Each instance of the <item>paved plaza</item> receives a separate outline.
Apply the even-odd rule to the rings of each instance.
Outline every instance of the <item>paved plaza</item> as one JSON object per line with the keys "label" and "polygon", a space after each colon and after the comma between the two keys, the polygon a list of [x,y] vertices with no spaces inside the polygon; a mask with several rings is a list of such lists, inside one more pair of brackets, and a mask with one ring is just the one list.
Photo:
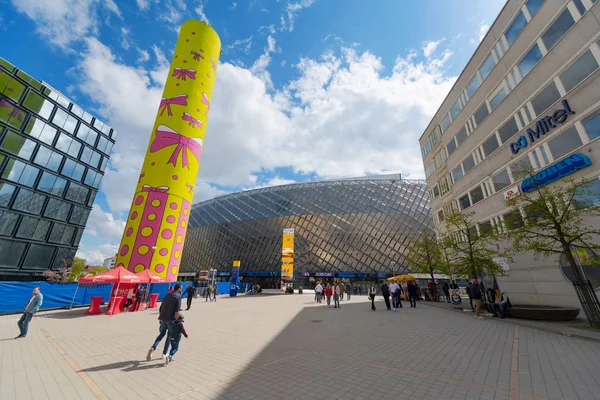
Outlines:
{"label": "paved plaza", "polygon": [[39,313],[33,320],[27,339],[16,340],[18,315],[0,316],[0,399],[267,399],[540,399],[600,399],[600,342],[564,336],[504,321],[474,318],[470,313],[461,313],[420,303],[415,310],[406,306],[398,312],[386,312],[381,301],[376,312],[372,312],[365,297],[353,297],[351,301],[343,301],[340,310],[313,304],[311,295],[222,298],[212,304],[197,299],[185,317],[189,340],[184,338],[173,363],[165,367],[159,359],[160,351],[155,352],[155,360],[146,363],[145,356],[158,331],[157,310],[108,316],[83,316],[83,309]]}

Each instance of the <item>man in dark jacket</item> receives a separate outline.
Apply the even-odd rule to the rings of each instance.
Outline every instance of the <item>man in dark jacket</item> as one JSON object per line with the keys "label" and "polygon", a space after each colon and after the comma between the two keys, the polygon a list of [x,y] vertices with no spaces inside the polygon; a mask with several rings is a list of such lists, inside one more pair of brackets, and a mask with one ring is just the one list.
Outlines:
{"label": "man in dark jacket", "polygon": [[187,306],[186,310],[189,310],[191,306],[193,298],[194,298],[196,292],[196,288],[192,285],[189,283],[188,283],[185,291],[184,291],[182,296],[185,296],[187,292]]}
{"label": "man in dark jacket", "polygon": [[382,285],[381,286],[381,292],[383,297],[388,311],[392,310],[391,309],[390,298],[390,293],[389,286],[386,284],[388,283],[384,281]]}
{"label": "man in dark jacket", "polygon": [[447,282],[448,281],[445,281],[442,288],[446,299],[448,304],[449,303],[451,302],[450,295],[450,288]]}
{"label": "man in dark jacket", "polygon": [[471,286],[472,286],[471,282],[468,282],[465,288],[466,293],[469,299],[471,310],[474,310],[473,303],[473,299],[471,293]]}
{"label": "man in dark jacket", "polygon": [[169,337],[170,337],[171,324],[170,323],[176,320],[181,310],[181,296],[182,288],[181,284],[176,284],[171,292],[164,297],[159,310],[159,334],[151,348],[149,350],[146,357],[147,361],[151,361],[153,352],[157,347],[167,332],[169,334],[165,343],[163,351],[163,358],[167,357],[170,343]]}
{"label": "man in dark jacket", "polygon": [[407,283],[407,289],[409,297],[409,299],[411,307],[412,307],[416,308],[417,292],[417,287],[415,283],[411,281]]}
{"label": "man in dark jacket", "polygon": [[476,279],[473,279],[473,283],[470,288],[471,296],[475,303],[475,314],[477,318],[481,318],[480,316],[480,312],[482,296],[479,286]]}

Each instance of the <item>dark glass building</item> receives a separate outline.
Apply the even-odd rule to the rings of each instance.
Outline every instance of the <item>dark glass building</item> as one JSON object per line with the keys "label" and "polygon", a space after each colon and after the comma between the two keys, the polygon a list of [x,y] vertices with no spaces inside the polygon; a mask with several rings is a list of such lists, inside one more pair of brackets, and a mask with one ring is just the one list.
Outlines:
{"label": "dark glass building", "polygon": [[432,232],[433,222],[429,215],[429,198],[424,181],[403,180],[398,174],[363,178],[292,184],[253,190],[223,196],[193,205],[181,266],[181,273],[191,273],[203,269],[217,268],[224,276],[230,271],[233,260],[241,260],[241,276],[278,276],[281,269],[282,237],[283,229],[293,228],[295,232],[294,245],[294,276],[383,277],[406,270],[405,257],[411,243],[422,230]]}
{"label": "dark glass building", "polygon": [[0,57],[0,280],[36,280],[46,268],[56,269],[70,265],[77,249],[114,143],[116,134],[111,128],[79,107],[47,84],[34,79]]}

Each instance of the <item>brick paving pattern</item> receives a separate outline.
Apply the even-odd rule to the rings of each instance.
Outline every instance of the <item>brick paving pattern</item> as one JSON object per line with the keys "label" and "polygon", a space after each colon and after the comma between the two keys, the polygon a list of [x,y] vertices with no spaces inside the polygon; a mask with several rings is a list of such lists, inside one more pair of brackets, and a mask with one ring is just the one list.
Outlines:
{"label": "brick paving pattern", "polygon": [[213,303],[196,300],[186,315],[186,326],[191,338],[183,339],[174,363],[164,368],[158,350],[151,362],[145,362],[145,354],[158,332],[157,311],[151,310],[114,316],[84,316],[82,309],[41,313],[34,317],[27,339],[16,340],[18,315],[0,317],[0,399],[291,399],[505,399],[509,400],[600,399],[600,342],[563,336],[529,327],[488,319],[475,319],[472,315],[419,304],[415,310],[406,306],[397,312],[384,311],[383,302],[378,302],[378,311],[372,312],[366,298],[355,296],[338,310],[314,304],[310,295],[225,298]]}

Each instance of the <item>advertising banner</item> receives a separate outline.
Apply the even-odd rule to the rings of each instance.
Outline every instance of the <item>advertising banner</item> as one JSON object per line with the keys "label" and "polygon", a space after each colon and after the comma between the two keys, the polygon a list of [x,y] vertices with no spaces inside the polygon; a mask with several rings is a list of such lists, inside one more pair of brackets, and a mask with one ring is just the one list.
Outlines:
{"label": "advertising banner", "polygon": [[241,261],[237,260],[233,261],[233,265],[230,280],[230,296],[234,298],[237,294],[237,288],[239,280],[239,274]]}
{"label": "advertising banner", "polygon": [[281,280],[291,280],[293,276],[294,266],[294,229],[283,229],[282,251],[282,255]]}

